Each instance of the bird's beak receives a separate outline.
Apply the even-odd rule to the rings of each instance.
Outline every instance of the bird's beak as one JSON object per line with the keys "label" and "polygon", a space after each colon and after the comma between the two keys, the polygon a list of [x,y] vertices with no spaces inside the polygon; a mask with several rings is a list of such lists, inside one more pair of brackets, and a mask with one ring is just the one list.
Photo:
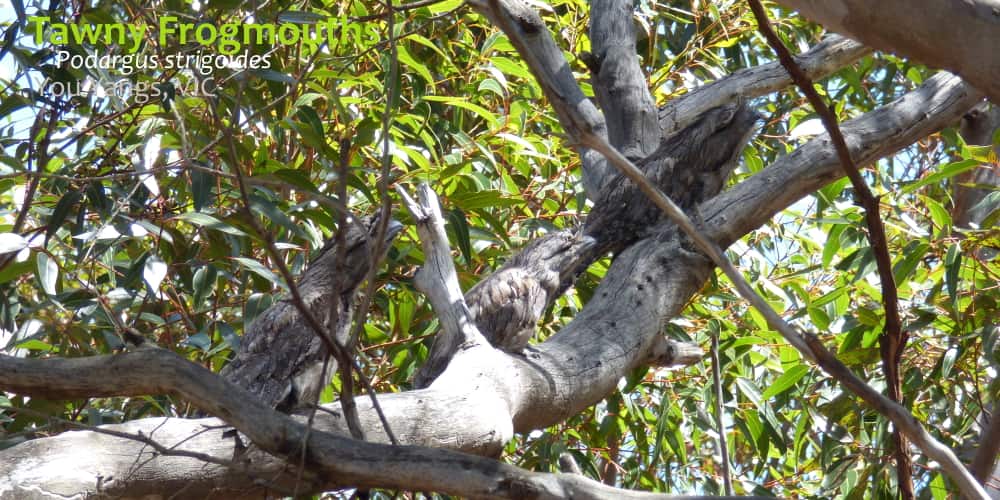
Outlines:
{"label": "bird's beak", "polygon": [[582,234],[577,237],[579,241],[577,245],[582,253],[589,250],[596,246],[598,242],[596,239],[588,235],[582,235]]}
{"label": "bird's beak", "polygon": [[390,219],[386,232],[386,241],[390,242],[404,229],[404,225],[398,221],[394,219]]}

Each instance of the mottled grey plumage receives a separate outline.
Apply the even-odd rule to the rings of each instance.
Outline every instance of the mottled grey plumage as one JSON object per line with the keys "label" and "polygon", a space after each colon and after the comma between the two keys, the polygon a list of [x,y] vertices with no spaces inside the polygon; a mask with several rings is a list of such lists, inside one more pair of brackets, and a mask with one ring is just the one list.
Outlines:
{"label": "mottled grey plumage", "polygon": [[[708,110],[692,124],[663,139],[657,150],[637,164],[651,181],[682,209],[686,209],[714,196],[720,191],[737,163],[743,147],[749,139],[759,117],[743,103],[731,103]],[[585,224],[585,233],[596,238],[600,250],[617,252],[646,235],[648,229],[663,217],[660,209],[651,202],[635,183],[619,172],[608,182],[598,196]]]}
{"label": "mottled grey plumage", "polygon": [[[481,333],[494,346],[507,352],[520,353],[528,344],[544,311],[572,282],[572,278],[582,270],[590,260],[595,241],[591,238],[566,229],[536,239],[494,273],[474,286],[465,295],[472,317]],[[457,345],[445,345],[452,340],[439,335],[435,340],[428,359],[414,377],[414,385],[419,388],[428,386],[445,368]]]}
{"label": "mottled grey plumage", "polygon": [[[326,349],[289,296],[276,302],[253,321],[246,329],[238,353],[220,372],[225,378],[257,395],[265,403],[282,411],[289,412],[311,405],[330,378],[337,361],[331,359],[324,374],[323,365]],[[344,241],[346,249],[342,262],[336,265],[336,238],[332,239],[310,264],[297,285],[302,300],[313,316],[327,329],[332,307],[336,307],[338,320],[335,329],[337,340],[343,343],[350,328],[354,293],[365,277],[373,262],[373,245],[377,224],[368,218],[356,223],[348,223]],[[385,250],[402,227],[397,221],[390,221]]]}
{"label": "mottled grey plumage", "polygon": [[520,352],[526,347],[536,328],[537,323],[550,302],[554,300],[570,281],[565,278],[578,270],[579,263],[584,261],[594,243],[594,239],[567,231],[559,231],[533,241],[492,275],[476,284],[466,295],[466,300],[479,330],[493,346],[509,352]]}
{"label": "mottled grey plumage", "polygon": [[[582,234],[562,231],[535,240],[497,271],[471,289],[464,297],[478,328],[492,345],[509,352],[520,352],[528,343],[542,314],[551,303],[595,257],[608,251],[618,251],[642,237],[661,219],[661,213],[631,181],[620,174],[607,181],[587,221]],[[758,117],[746,105],[734,103],[711,109],[691,125],[665,138],[655,152],[639,163],[650,179],[684,209],[718,193],[736,164],[741,149],[749,138]],[[426,387],[443,371],[457,348],[457,339],[437,336],[428,359],[413,379],[416,388]]]}

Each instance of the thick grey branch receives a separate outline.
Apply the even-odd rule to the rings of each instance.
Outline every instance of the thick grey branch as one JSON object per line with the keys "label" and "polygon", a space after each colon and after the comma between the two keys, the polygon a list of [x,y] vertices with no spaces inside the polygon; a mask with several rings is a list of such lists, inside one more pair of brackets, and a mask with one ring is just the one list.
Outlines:
{"label": "thick grey branch", "polygon": [[[669,496],[616,489],[578,475],[533,473],[489,459],[445,450],[406,446],[390,446],[354,440],[313,429],[308,433],[305,425],[266,406],[247,392],[199,366],[163,349],[144,349],[118,355],[71,359],[22,359],[0,355],[0,370],[6,375],[0,383],[1,389],[35,397],[57,398],[168,393],[179,395],[210,411],[224,416],[225,420],[250,437],[254,444],[277,456],[297,456],[304,444],[308,467],[326,476],[325,480],[353,486],[436,491],[476,498],[525,498],[554,499],[673,498]],[[23,474],[22,468],[33,461],[22,456],[21,460],[1,462],[6,476]],[[4,490],[3,494],[24,495],[31,490]],[[143,373],[142,377],[121,377],[122,373]],[[102,494],[116,494],[106,490]]]}
{"label": "thick grey branch", "polygon": [[[447,447],[485,454],[497,454],[514,430],[524,432],[553,425],[604,398],[629,371],[646,362],[667,320],[677,314],[712,272],[710,261],[678,244],[677,235],[668,231],[643,240],[620,253],[590,302],[567,327],[521,356],[511,356],[495,349],[482,349],[482,356],[459,356],[441,376],[462,384],[457,392],[432,389],[380,395],[379,399],[401,442]],[[156,458],[136,468],[136,456],[152,458],[135,444],[110,448],[106,440],[85,432],[72,432],[51,438],[37,439],[0,452],[1,477],[20,477],[25,488],[48,484],[38,463],[62,464],[67,473],[65,491],[92,491],[100,471],[121,481],[110,491],[126,492],[134,470],[151,484],[158,478],[174,478],[176,486],[203,489],[244,484],[243,475],[179,458]],[[838,177],[840,168],[832,149],[821,136],[742,183],[701,205],[705,232],[723,246],[770,219],[774,213]],[[196,386],[206,383],[210,388],[184,397],[210,406],[206,409],[230,416],[214,399],[218,397],[252,400],[250,394],[223,386],[203,368],[188,374],[157,361],[156,355],[132,353],[91,359],[50,360],[72,369],[53,370],[54,365],[41,365],[28,379],[32,384],[49,385],[43,373],[52,373],[52,392],[36,392],[37,397],[103,396],[117,394],[177,393],[177,376]],[[890,105],[842,125],[849,146],[858,162],[871,162],[958,120],[981,96],[954,76],[941,74]],[[346,464],[366,467],[360,471],[350,469],[335,477],[345,481],[361,473],[355,484],[365,486],[382,465],[386,474],[395,474],[400,464],[417,464],[397,478],[403,483],[420,474],[407,488],[430,488],[432,466],[443,462],[420,463],[419,458],[405,453],[392,462],[358,462],[374,445],[362,443],[357,455],[345,456]],[[184,444],[215,446],[220,458],[232,458],[233,446],[216,435]],[[0,389],[13,391],[16,370],[0,357]],[[384,437],[372,410],[359,401],[359,413],[376,431],[366,433],[376,440]],[[337,415],[318,415],[316,427],[346,429]],[[152,430],[164,419],[149,419],[126,424]],[[251,407],[250,413],[237,412],[242,426],[258,415]],[[174,419],[169,425],[189,425],[193,434],[200,422]],[[483,478],[479,468],[451,480]],[[92,449],[83,462],[78,452],[83,441]],[[250,436],[266,445],[272,434]],[[462,462],[448,462],[448,474],[455,475],[455,465]],[[55,393],[57,387],[70,387],[72,392]],[[271,458],[273,463],[276,471],[282,460]],[[281,436],[280,428],[266,427]],[[259,458],[251,466],[267,463]]]}
{"label": "thick grey branch", "polygon": [[444,328],[443,335],[456,338],[462,343],[486,345],[486,341],[478,330],[462,295],[451,255],[438,198],[426,183],[421,183],[417,189],[418,201],[413,200],[401,186],[397,186],[397,191],[416,222],[425,255],[425,263],[415,275],[415,284],[418,289],[430,298]]}
{"label": "thick grey branch", "polygon": [[646,157],[656,149],[662,134],[658,123],[656,107],[645,76],[636,57],[636,41],[633,16],[633,2],[629,0],[609,0],[591,3],[590,38],[593,52],[590,66],[595,97],[606,118],[609,142],[634,162]]}
{"label": "thick grey branch", "polygon": [[814,334],[800,332],[785,321],[766,301],[761,295],[757,294],[743,276],[728,259],[717,244],[696,226],[678,206],[663,194],[635,165],[609,144],[604,138],[591,134],[583,138],[585,144],[605,155],[610,163],[627,175],[668,217],[675,224],[719,267],[732,282],[740,296],[752,304],[765,318],[769,326],[779,333],[807,359],[813,362],[887,418],[927,455],[937,461],[952,480],[956,482],[964,495],[970,498],[988,498],[982,487],[960,461],[952,450],[935,439],[912,414],[899,404],[884,396],[856,375],[833,355]]}
{"label": "thick grey branch", "polygon": [[[803,196],[816,190],[842,176],[840,163],[825,133],[814,138],[791,153],[780,158],[762,171],[703,204],[700,211],[706,222],[705,231],[725,247],[763,223]],[[857,163],[867,164],[894,153],[921,138],[949,126],[982,99],[982,94],[953,75],[942,72],[926,80],[923,84],[887,105],[841,124],[841,129],[853,157]],[[733,207],[747,207],[737,211]]]}
{"label": "thick grey branch", "polygon": [[[585,96],[577,83],[572,70],[563,56],[562,50],[555,42],[539,16],[530,6],[517,0],[470,0],[469,4],[503,30],[533,73],[567,133],[574,139],[577,130],[589,130],[598,135],[607,136],[607,127],[604,117],[592,102]],[[583,183],[589,198],[595,198],[607,176],[612,170],[601,155],[575,144],[583,162]]]}
{"label": "thick grey branch", "polygon": [[[379,397],[403,442],[421,442],[485,453],[497,453],[513,430],[528,431],[561,421],[605,397],[628,371],[648,360],[665,320],[678,313],[711,272],[711,265],[703,256],[685,249],[674,233],[663,232],[636,244],[619,255],[590,303],[567,327],[520,358],[487,348],[481,358],[458,357],[442,376],[478,389],[461,394],[433,389],[386,395]],[[188,368],[160,367],[155,359],[134,354],[90,360],[45,360],[79,364],[75,370],[54,372],[49,364],[39,370],[56,376],[52,387],[75,386],[75,395],[97,396],[126,393],[145,394],[177,391],[176,377],[182,376],[184,385],[212,384],[213,389],[185,396],[240,422],[238,426],[253,427],[248,420],[263,414],[267,419],[251,438],[269,447],[277,437],[290,436],[284,443],[298,443],[294,435],[298,428],[271,425],[272,412],[266,412],[266,407],[226,410],[214,402],[216,397],[253,400],[247,393],[219,385],[205,370],[187,374]],[[819,138],[743,183],[703,205],[704,229],[722,245],[767,221],[775,212],[837,177],[839,167],[830,147]],[[844,125],[849,145],[861,161],[872,161],[953,122],[975,102],[972,92],[956,80],[938,76],[896,103]],[[344,468],[335,477],[362,486],[371,485],[381,466],[408,488],[439,489],[432,472],[435,466],[464,472],[450,481],[483,478],[483,470],[473,461],[471,469],[461,469],[465,461],[440,462],[411,453],[386,452],[394,461],[365,461],[374,444],[345,441],[357,453],[344,457]],[[52,438],[35,440],[0,452],[0,468],[24,474],[48,456],[21,450],[44,450],[47,443],[71,443],[75,439],[92,441],[90,433],[69,433]],[[225,480],[225,471],[207,469],[191,482],[211,486]],[[61,462],[74,470],[82,470],[97,459],[93,454]],[[150,474],[171,471],[170,463],[153,461]],[[89,374],[96,374],[101,385],[82,385]],[[13,390],[13,378],[0,378],[1,388]],[[447,408],[467,413],[443,420]],[[491,461],[481,463],[501,472],[510,470]],[[322,443],[309,442],[311,451],[323,452]],[[18,371],[3,364],[4,375]],[[400,463],[414,466],[399,473]],[[463,494],[476,495],[482,490],[466,490]],[[41,394],[37,397],[61,397],[57,394]],[[371,411],[359,407],[362,416]],[[46,379],[28,377],[36,383]]]}
{"label": "thick grey branch", "polygon": [[[491,344],[509,352],[519,352],[524,349],[535,330],[537,322],[556,297],[572,284],[576,276],[592,262],[609,251],[618,252],[649,234],[661,216],[659,210],[648,202],[635,185],[618,173],[600,194],[583,230],[584,235],[561,231],[547,235],[532,242],[496,272],[473,287],[465,296],[474,320]],[[666,138],[658,138],[659,147],[642,162],[642,170],[683,206],[689,207],[715,196],[721,189],[736,163],[743,146],[749,137],[757,118],[745,105],[732,104],[711,110],[684,129]],[[459,343],[447,331],[435,338],[429,358],[414,377],[414,387],[426,387],[442,371]]]}
{"label": "thick grey branch", "polygon": [[[749,98],[765,95],[782,89],[792,84],[791,78],[778,61],[758,66],[738,70],[718,80],[698,87],[685,94],[670,101],[659,109],[659,121],[664,133],[668,134],[685,126],[710,109],[735,100],[740,97]],[[814,80],[819,80],[870,53],[871,49],[857,42],[838,35],[830,35],[813,47],[794,58],[808,76]]]}
{"label": "thick grey branch", "polygon": [[990,97],[993,102],[1000,102],[1000,53],[996,49],[996,42],[1000,37],[1000,3],[995,0],[884,0],[874,3],[864,0],[778,0],[781,4],[798,11],[804,16],[831,30],[851,37],[871,47],[901,55],[934,67],[950,70],[961,76]]}

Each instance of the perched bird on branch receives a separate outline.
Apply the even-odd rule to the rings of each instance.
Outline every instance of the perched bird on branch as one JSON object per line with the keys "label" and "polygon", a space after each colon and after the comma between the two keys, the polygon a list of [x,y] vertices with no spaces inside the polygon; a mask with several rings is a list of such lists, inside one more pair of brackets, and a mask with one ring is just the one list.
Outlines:
{"label": "perched bird on branch", "polygon": [[476,284],[465,296],[478,328],[492,345],[508,352],[520,352],[527,346],[545,309],[572,282],[571,277],[578,273],[595,242],[592,238],[568,231],[559,231],[533,241],[492,275]]}
{"label": "perched bird on branch", "polygon": [[[493,346],[511,353],[519,353],[526,347],[547,307],[573,282],[573,278],[590,263],[595,240],[576,231],[564,230],[549,234],[533,241],[491,275],[478,283],[464,295],[478,329]],[[428,358],[414,377],[414,386],[419,388],[428,386],[444,369],[457,347],[457,340],[438,335],[435,340]]]}
{"label": "perched bird on branch", "polygon": [[[722,188],[738,161],[742,149],[749,139],[759,118],[748,106],[741,102],[726,104],[709,110],[688,126],[662,139],[658,149],[636,164],[655,185],[682,209],[688,209],[716,195]],[[652,203],[636,184],[619,172],[603,186],[585,223],[584,232],[596,239],[601,252],[618,252],[646,235],[662,217],[661,210]]]}
{"label": "perched bird on branch", "polygon": [[[330,360],[324,372],[323,367],[327,349],[290,296],[273,304],[248,326],[236,355],[221,372],[225,378],[255,394],[267,404],[281,411],[290,412],[312,405],[337,366],[335,359]],[[392,219],[387,230],[382,255],[374,256],[378,217],[347,223],[341,262],[337,262],[337,238],[331,239],[307,268],[297,285],[303,303],[317,321],[326,328],[325,336],[334,330],[337,341],[343,343],[351,324],[353,300],[357,288],[365,278],[372,265],[377,265],[403,226]],[[335,309],[337,325],[329,325],[331,314]]]}
{"label": "perched bird on branch", "polygon": [[[617,174],[604,185],[581,233],[562,231],[535,240],[498,270],[468,291],[465,298],[478,328],[492,345],[508,352],[519,353],[526,347],[544,311],[596,257],[609,251],[617,252],[648,234],[648,230],[661,220],[660,210],[624,174]],[[740,153],[750,136],[759,117],[742,103],[733,103],[711,109],[689,126],[663,139],[657,150],[640,162],[639,166],[654,183],[684,209],[718,194],[736,164]],[[458,346],[456,338],[437,336],[428,359],[413,379],[416,388],[426,387],[444,370]]]}

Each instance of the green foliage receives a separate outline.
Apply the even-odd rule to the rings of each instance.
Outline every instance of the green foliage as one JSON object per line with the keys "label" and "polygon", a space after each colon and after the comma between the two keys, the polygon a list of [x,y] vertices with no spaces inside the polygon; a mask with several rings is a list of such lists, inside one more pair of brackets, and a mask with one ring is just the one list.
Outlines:
{"label": "green foliage", "polygon": [[[160,98],[143,102],[138,93],[57,96],[41,83],[121,79],[120,71],[59,66],[51,43],[35,44],[23,15],[43,14],[61,22],[155,23],[158,16],[196,14],[205,23],[241,22],[251,13],[239,2],[164,0],[136,9],[112,0],[89,2],[84,12],[69,12],[63,3],[15,0],[21,22],[8,20],[0,67],[11,69],[0,86],[0,248],[0,347],[25,356],[87,356],[121,348],[120,327],[134,327],[152,340],[214,370],[222,367],[248,324],[287,288],[265,248],[273,240],[285,264],[297,275],[336,229],[338,188],[346,186],[348,207],[369,214],[377,205],[383,114],[390,108],[391,182],[428,181],[443,198],[462,286],[467,289],[539,233],[579,225],[586,210],[578,179],[580,160],[562,138],[559,124],[511,42],[457,0],[404,10],[395,17],[398,55],[397,100],[388,104],[389,25],[371,1],[266,2],[252,14],[258,22],[273,21],[290,9],[341,19],[335,39],[316,52],[304,46],[251,45],[248,53],[267,57],[272,67],[243,73],[225,68],[214,71],[214,97],[191,92],[207,78],[196,71],[151,69],[124,76],[135,88],[160,89]],[[992,253],[1000,238],[996,229],[955,232],[948,207],[954,177],[990,159],[982,149],[963,147],[950,130],[869,167],[864,174],[881,200],[909,345],[903,357],[905,404],[949,446],[973,441],[982,404],[996,399],[998,267]],[[713,279],[668,330],[672,336],[708,345],[710,330],[721,335],[723,405],[737,492],[809,497],[882,498],[895,489],[888,424],[796,353],[729,289],[729,282]],[[722,491],[710,365],[703,363],[681,371],[639,370],[603,402],[551,429],[516,438],[507,446],[507,459],[526,468],[554,471],[559,453],[569,450],[587,474],[625,487],[670,492]],[[764,297],[802,327],[816,332],[856,373],[880,387],[884,382],[876,341],[884,318],[874,260],[865,240],[863,217],[846,182],[838,181],[795,205],[730,248],[730,254]],[[642,2],[636,6],[640,58],[659,103],[678,97],[694,84],[773,60],[742,2]],[[429,304],[412,286],[413,271],[424,257],[411,229],[398,239],[376,279],[380,285],[361,339],[364,366],[379,391],[403,390],[422,360],[439,325]],[[842,120],[863,114],[918,84],[931,72],[890,55],[868,56],[820,84]],[[1,403],[94,424],[191,412],[185,403],[166,396],[55,402],[0,396]],[[798,145],[787,133],[815,115],[794,89],[755,100],[754,105],[768,120],[733,180],[739,182]],[[589,48],[586,1],[553,0],[542,14],[588,92],[587,72],[575,55]],[[539,341],[573,318],[593,292],[609,262],[598,262],[544,319]],[[48,420],[0,412],[5,447],[29,436],[60,431]],[[935,498],[946,498],[950,483],[916,455],[915,485]],[[788,14],[777,21],[792,48],[816,42],[819,29]],[[120,48],[99,43],[64,48],[80,55],[120,52]],[[147,39],[140,55],[178,52]],[[249,207],[242,202],[238,176],[247,180]],[[348,158],[347,177],[337,175],[342,156]],[[994,195],[990,221],[1000,216]]]}

